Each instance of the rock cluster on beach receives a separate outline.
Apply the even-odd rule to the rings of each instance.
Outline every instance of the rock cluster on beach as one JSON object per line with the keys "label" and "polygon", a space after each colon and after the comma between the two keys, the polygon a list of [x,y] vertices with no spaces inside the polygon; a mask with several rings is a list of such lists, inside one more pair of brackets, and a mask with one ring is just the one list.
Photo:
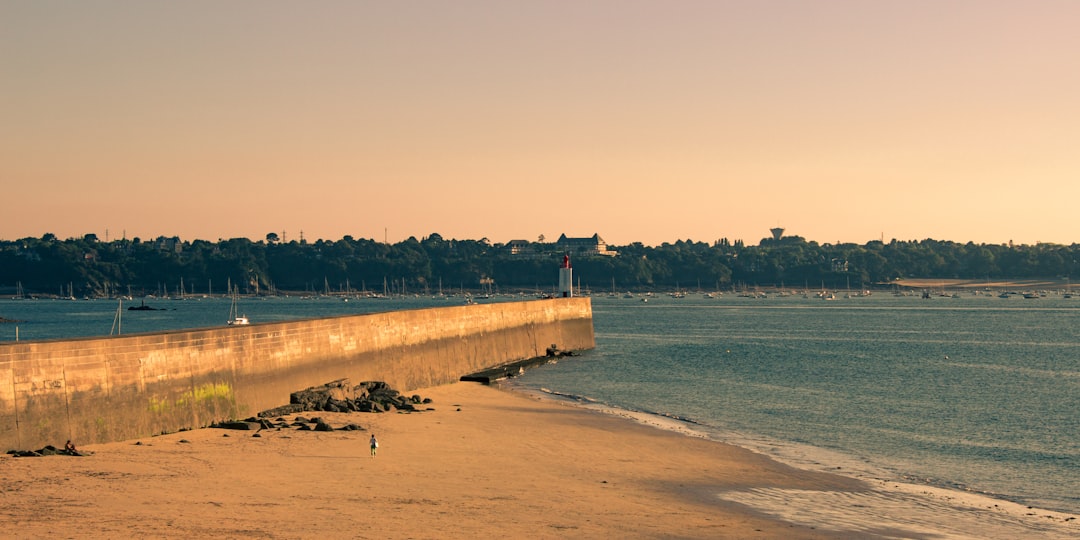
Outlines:
{"label": "rock cluster on beach", "polygon": [[7,454],[17,457],[40,457],[56,455],[83,456],[90,455],[74,449],[70,450],[58,448],[51,445],[47,445],[39,450],[9,450]]}
{"label": "rock cluster on beach", "polygon": [[311,411],[340,412],[364,412],[417,411],[417,405],[432,403],[430,399],[425,399],[418,395],[405,397],[382,381],[364,381],[352,387],[349,379],[340,379],[326,384],[291,393],[289,404],[257,413],[259,418],[279,417],[285,415]]}
{"label": "rock cluster on beach", "polygon": [[[255,418],[214,423],[211,427],[240,430],[254,430],[295,428],[302,431],[335,431],[334,427],[320,418],[295,417],[291,422],[284,419],[285,415],[313,411],[336,412],[385,412],[397,410],[404,412],[418,411],[417,405],[432,403],[431,399],[415,395],[405,397],[382,381],[366,381],[352,387],[348,379],[340,379],[326,384],[291,393],[289,404],[260,412]],[[337,430],[364,430],[359,426],[351,423]]]}
{"label": "rock cluster on beach", "polygon": [[[382,381],[366,381],[353,386],[348,379],[341,379],[292,393],[289,404],[260,412],[257,416],[241,420],[233,420],[214,423],[209,427],[226,429],[260,431],[266,429],[280,429],[293,428],[304,431],[365,430],[361,426],[351,423],[341,427],[335,428],[321,418],[306,418],[298,415],[291,422],[284,419],[285,415],[314,411],[333,412],[388,412],[392,411],[409,412],[419,411],[417,405],[433,403],[430,398],[423,398],[419,395],[405,396]],[[6,453],[16,457],[38,457],[54,455],[84,456],[88,454],[75,450],[66,450],[49,445],[39,450],[11,450]]]}
{"label": "rock cluster on beach", "polygon": [[[213,423],[210,427],[224,429],[260,431],[265,429],[269,430],[294,429],[301,431],[319,431],[323,432],[336,431],[364,431],[364,427],[351,423],[341,427],[335,428],[323,419],[318,417],[312,418],[297,416],[292,421],[288,421],[281,417],[271,420],[264,418],[260,419],[252,418],[245,420]],[[259,436],[257,432],[254,436]]]}

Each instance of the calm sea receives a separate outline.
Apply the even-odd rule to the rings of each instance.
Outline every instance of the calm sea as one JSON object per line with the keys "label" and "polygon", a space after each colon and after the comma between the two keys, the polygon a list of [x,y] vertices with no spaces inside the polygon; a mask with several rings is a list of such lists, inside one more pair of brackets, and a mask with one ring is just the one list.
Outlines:
{"label": "calm sea", "polygon": [[[556,366],[531,370],[515,382],[526,387],[587,397],[608,405],[689,419],[717,438],[753,446],[799,461],[843,461],[844,469],[867,468],[912,482],[973,491],[1042,508],[1080,513],[1080,299],[1057,296],[1035,299],[981,295],[927,299],[878,295],[829,301],[799,296],[784,298],[703,297],[634,299],[598,297],[592,300],[598,348],[579,357],[561,360]],[[805,447],[829,451],[827,458],[807,454]]]}
{"label": "calm sea", "polygon": [[[1053,295],[1037,299],[983,295],[925,299],[882,294],[829,301],[799,296],[763,298],[654,295],[650,299],[595,296],[593,302],[597,349],[525,373],[514,384],[590,398],[615,407],[685,418],[718,438],[817,461],[842,462],[845,469],[863,467],[897,479],[974,491],[1042,508],[1080,514],[1080,299]],[[146,300],[156,311],[129,311],[116,301],[0,300],[0,316],[21,322],[0,324],[0,340],[65,338],[140,332],[223,325],[230,311],[227,298],[190,298],[183,300]],[[462,304],[461,298],[420,299],[328,299],[273,298],[241,300],[239,310],[257,322]],[[824,451],[828,457],[807,456],[806,448]]]}

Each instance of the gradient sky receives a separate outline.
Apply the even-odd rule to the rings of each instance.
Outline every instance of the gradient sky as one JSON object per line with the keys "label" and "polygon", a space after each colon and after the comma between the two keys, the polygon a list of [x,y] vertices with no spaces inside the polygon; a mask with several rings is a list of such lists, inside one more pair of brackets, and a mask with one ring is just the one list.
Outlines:
{"label": "gradient sky", "polygon": [[201,239],[264,238],[269,231],[293,239],[371,238],[395,242],[436,232],[447,238],[506,240],[600,235],[611,244],[740,239],[755,245],[773,226],[821,243],[935,239],[982,243],[1080,241],[1080,1],[909,0],[595,1],[79,1],[0,1],[0,240],[40,235]]}

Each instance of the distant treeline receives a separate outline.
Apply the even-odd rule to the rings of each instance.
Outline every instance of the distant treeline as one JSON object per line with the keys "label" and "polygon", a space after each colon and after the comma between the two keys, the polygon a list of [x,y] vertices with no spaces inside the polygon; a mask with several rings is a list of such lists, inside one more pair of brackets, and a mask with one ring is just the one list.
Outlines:
{"label": "distant treeline", "polygon": [[[205,294],[225,295],[230,285],[247,295],[280,291],[322,293],[360,292],[423,294],[464,290],[549,292],[554,290],[563,253],[555,243],[531,242],[524,251],[482,240],[448,240],[437,234],[392,244],[347,236],[337,241],[281,242],[271,233],[266,240],[232,239],[215,242],[162,237],[149,241],[130,239],[102,242],[94,235],[62,240],[48,233],[42,237],[0,242],[0,290],[3,294],[91,296]],[[777,240],[768,237],[753,247],[723,239],[713,242],[678,241],[653,247],[636,244],[606,247],[618,255],[571,253],[575,285],[596,292],[654,289],[728,290],[732,288],[782,286],[790,288],[871,288],[905,278],[1016,280],[1038,278],[1066,278],[1080,271],[1080,245],[1039,244],[1014,246],[927,240],[822,245],[793,235]]]}

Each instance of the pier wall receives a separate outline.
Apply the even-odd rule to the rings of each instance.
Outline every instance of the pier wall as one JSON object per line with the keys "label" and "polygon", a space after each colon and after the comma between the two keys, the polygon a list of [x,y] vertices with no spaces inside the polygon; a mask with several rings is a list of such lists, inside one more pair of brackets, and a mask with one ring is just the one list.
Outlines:
{"label": "pier wall", "polygon": [[34,449],[50,444],[60,446],[68,439],[84,444],[126,440],[210,425],[217,421],[245,418],[289,402],[289,393],[345,377],[353,381],[382,380],[402,392],[456,381],[463,375],[510,362],[544,355],[552,343],[562,350],[583,350],[595,347],[590,298],[561,298],[531,301],[468,305],[249,325],[86,339],[0,343],[0,451]]}

